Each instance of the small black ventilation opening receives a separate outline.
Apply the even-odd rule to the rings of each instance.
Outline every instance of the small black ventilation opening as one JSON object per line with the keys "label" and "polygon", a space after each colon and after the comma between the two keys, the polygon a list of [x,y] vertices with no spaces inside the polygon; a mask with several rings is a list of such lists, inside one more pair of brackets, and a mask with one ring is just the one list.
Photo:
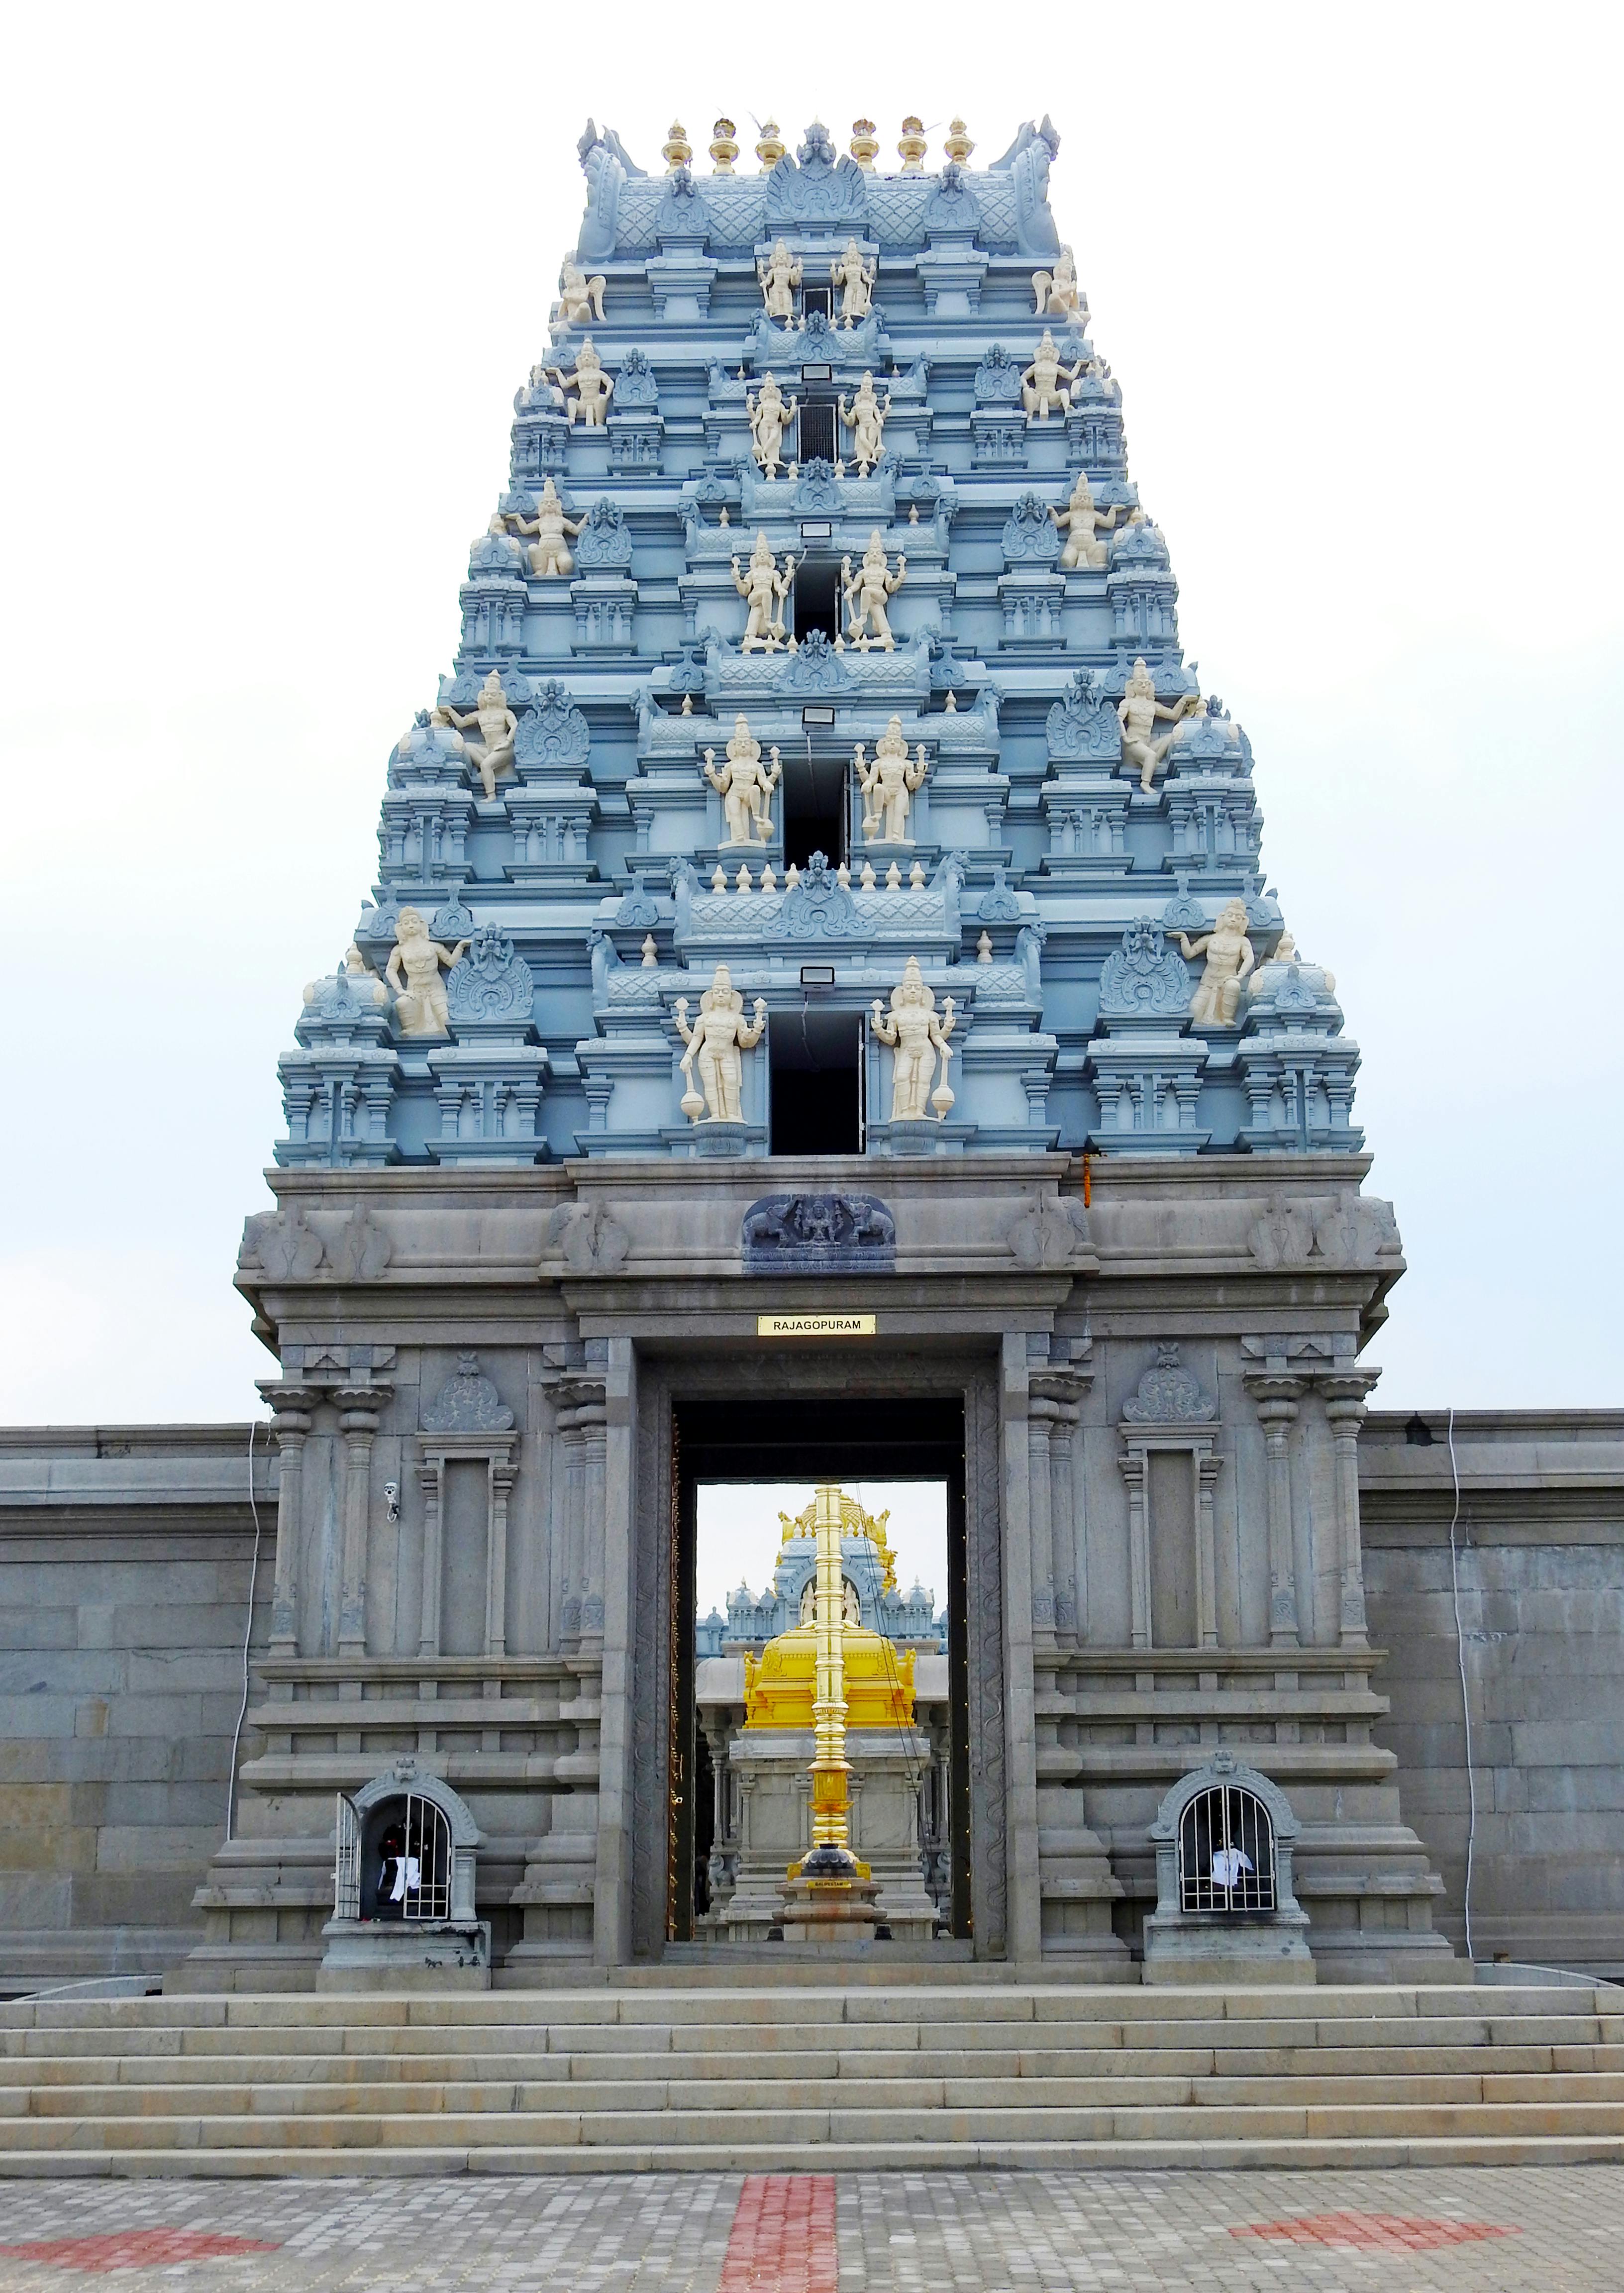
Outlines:
{"label": "small black ventilation opening", "polygon": [[815,630],[820,630],[832,643],[840,633],[839,569],[836,561],[807,558],[797,568],[792,591],[795,634],[801,642]]}
{"label": "small black ventilation opening", "polygon": [[820,758],[790,753],[783,758],[782,800],[785,863],[805,870],[814,852],[822,852],[832,869],[846,858],[846,764],[842,758]]}
{"label": "small black ventilation opening", "polygon": [[832,463],[836,460],[836,410],[833,401],[803,403],[799,410],[798,459],[803,466],[819,458]]}
{"label": "small black ventilation opening", "polygon": [[815,310],[827,318],[832,317],[833,288],[831,285],[806,285],[803,290],[803,315],[810,316]]}
{"label": "small black ventilation opening", "polygon": [[804,1009],[774,1014],[769,1033],[771,1082],[771,1153],[774,1155],[837,1155],[860,1153],[860,1066],[862,1021],[858,1013]]}
{"label": "small black ventilation opening", "polygon": [[1404,1438],[1407,1446],[1421,1447],[1434,1446],[1435,1437],[1423,1417],[1418,1412],[1407,1422],[1404,1430]]}

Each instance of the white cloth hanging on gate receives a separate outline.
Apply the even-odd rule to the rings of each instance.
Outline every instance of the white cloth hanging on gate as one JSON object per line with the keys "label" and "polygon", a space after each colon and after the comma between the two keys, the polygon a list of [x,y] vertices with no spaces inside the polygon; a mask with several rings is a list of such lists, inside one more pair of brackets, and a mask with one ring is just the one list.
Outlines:
{"label": "white cloth hanging on gate", "polygon": [[1240,1848],[1232,1845],[1216,1850],[1212,1858],[1211,1875],[1215,1884],[1231,1891],[1238,1883],[1243,1871],[1250,1874],[1255,1868],[1251,1860]]}
{"label": "white cloth hanging on gate", "polygon": [[419,1857],[408,1855],[395,1858],[394,1881],[388,1900],[402,1903],[407,1893],[420,1892],[421,1870]]}

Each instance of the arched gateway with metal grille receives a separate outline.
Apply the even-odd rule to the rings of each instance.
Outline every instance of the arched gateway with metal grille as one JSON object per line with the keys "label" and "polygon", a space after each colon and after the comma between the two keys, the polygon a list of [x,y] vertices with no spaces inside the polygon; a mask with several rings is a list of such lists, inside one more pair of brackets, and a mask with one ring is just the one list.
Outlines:
{"label": "arched gateway with metal grille", "polygon": [[1181,1910],[1224,1915],[1273,1913],[1276,1904],[1274,1829],[1267,1808],[1256,1793],[1238,1785],[1217,1783],[1198,1791],[1188,1802],[1180,1819],[1178,1835],[1178,1886]]}
{"label": "arched gateway with metal grille", "polygon": [[1313,1981],[1315,1973],[1307,1938],[1309,1921],[1292,1892],[1292,1854],[1300,1827],[1284,1795],[1270,1779],[1221,1750],[1205,1765],[1181,1777],[1165,1796],[1148,1836],[1157,1858],[1158,1901],[1144,1924],[1143,1975],[1145,1982]]}

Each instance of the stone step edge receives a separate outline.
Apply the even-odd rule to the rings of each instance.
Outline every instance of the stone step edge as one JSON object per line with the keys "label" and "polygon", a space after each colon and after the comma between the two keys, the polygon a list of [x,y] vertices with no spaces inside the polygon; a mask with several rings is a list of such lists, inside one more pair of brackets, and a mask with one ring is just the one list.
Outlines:
{"label": "stone step edge", "polygon": [[209,2151],[0,2151],[0,2179],[136,2179],[429,2178],[473,2175],[507,2176],[699,2172],[917,2172],[925,2168],[1023,2170],[1373,2170],[1419,2167],[1624,2163],[1624,2135],[1213,2139],[1198,2142],[806,2143],[578,2148],[428,2148],[385,2151],[354,2149]]}

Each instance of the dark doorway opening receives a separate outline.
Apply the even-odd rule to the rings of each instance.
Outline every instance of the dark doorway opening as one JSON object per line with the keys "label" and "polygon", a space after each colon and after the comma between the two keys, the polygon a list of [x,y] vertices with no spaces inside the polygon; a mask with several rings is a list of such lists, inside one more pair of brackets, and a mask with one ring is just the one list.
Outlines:
{"label": "dark doorway opening", "polygon": [[847,767],[844,758],[815,757],[808,753],[797,758],[792,754],[783,759],[782,801],[785,863],[805,870],[813,853],[821,851],[831,867],[836,867],[846,858]]}
{"label": "dark doorway opening", "polygon": [[803,465],[820,458],[831,463],[836,459],[836,420],[834,402],[815,401],[804,403],[799,409],[798,460]]}
{"label": "dark doorway opening", "polygon": [[814,630],[820,630],[832,643],[840,634],[839,566],[836,561],[807,558],[797,568],[792,590],[795,631],[797,640],[803,641]]}
{"label": "dark doorway opening", "polygon": [[832,317],[833,288],[829,285],[808,285],[803,288],[803,314],[809,317],[815,310],[827,318]]}
{"label": "dark doorway opening", "polygon": [[964,1407],[961,1398],[868,1398],[842,1393],[837,1398],[779,1398],[769,1410],[741,1410],[734,1400],[674,1400],[671,1760],[667,1940],[681,1943],[694,1940],[702,1840],[707,1860],[714,1835],[714,1782],[698,1716],[694,1661],[698,1492],[700,1483],[925,1481],[941,1483],[946,1493],[949,1732],[947,1810],[949,1850],[949,1929],[960,1942],[971,1936],[966,1445]]}
{"label": "dark doorway opening", "polygon": [[862,1017],[854,1012],[809,1009],[775,1014],[769,1031],[771,1106],[770,1153],[774,1155],[854,1155],[862,1152],[860,1107]]}

